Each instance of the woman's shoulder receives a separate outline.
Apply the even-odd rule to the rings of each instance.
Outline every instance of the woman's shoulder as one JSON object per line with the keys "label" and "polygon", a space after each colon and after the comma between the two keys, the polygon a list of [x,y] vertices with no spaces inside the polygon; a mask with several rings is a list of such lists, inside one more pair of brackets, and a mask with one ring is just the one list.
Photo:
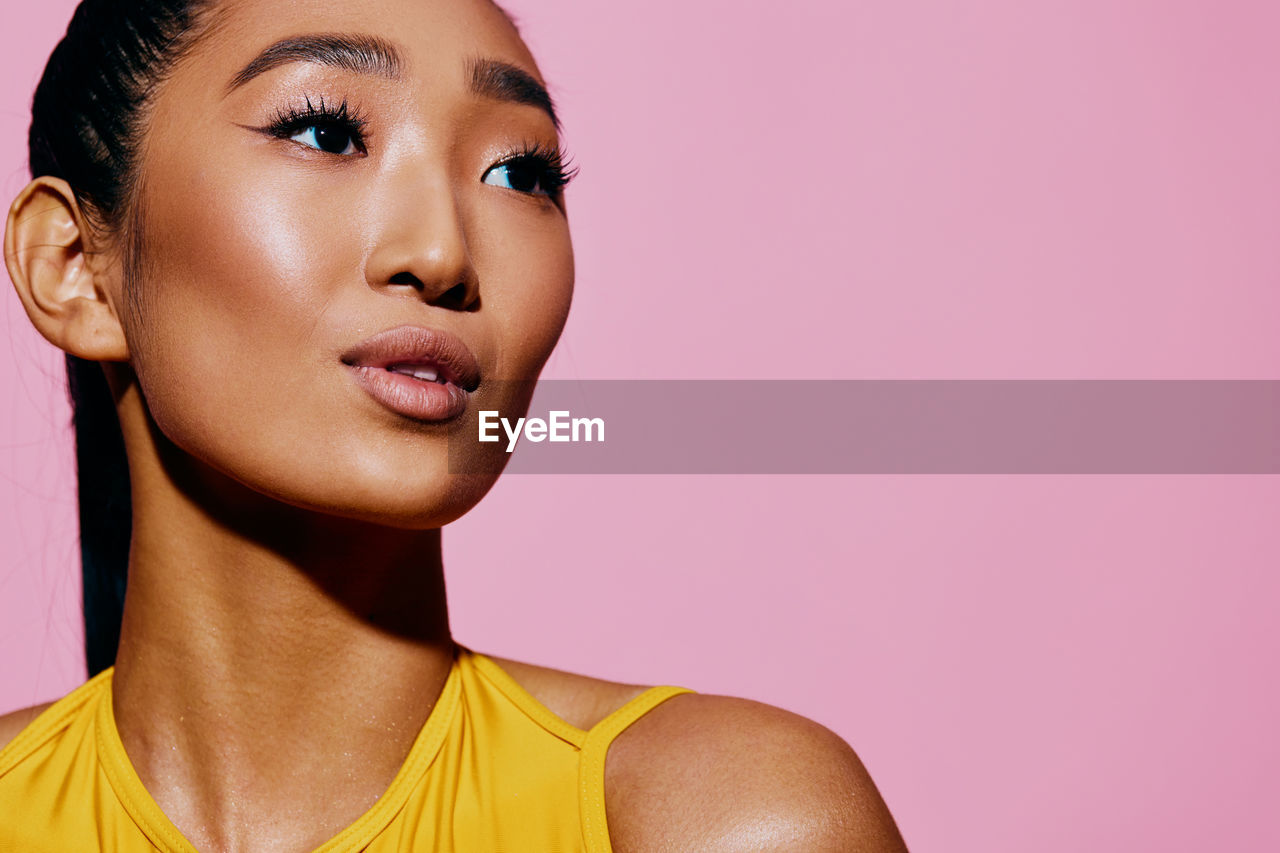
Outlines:
{"label": "woman's shoulder", "polygon": [[606,765],[606,790],[611,834],[616,851],[642,850],[765,851],[863,851],[881,853],[907,850],[890,813],[856,752],[839,736],[810,719],[766,704],[727,696],[690,694],[673,697],[640,719],[616,740]]}
{"label": "woman's shoulder", "polygon": [[[907,850],[892,817],[856,752],[834,732],[807,718],[763,703],[727,696],[683,692],[660,703],[622,731],[609,747],[605,769],[605,800],[614,851],[743,850],[863,851],[881,853]],[[588,729],[651,688],[614,682],[500,658],[490,658],[540,702],[577,728]]]}
{"label": "woman's shoulder", "polygon": [[55,703],[47,702],[42,704],[28,707],[0,715],[0,750],[4,749],[13,739],[42,713]]}

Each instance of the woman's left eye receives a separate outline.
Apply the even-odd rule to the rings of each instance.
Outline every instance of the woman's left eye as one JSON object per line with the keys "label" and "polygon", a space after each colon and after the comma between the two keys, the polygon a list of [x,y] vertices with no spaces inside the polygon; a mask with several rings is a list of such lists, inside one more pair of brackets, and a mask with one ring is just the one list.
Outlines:
{"label": "woman's left eye", "polygon": [[306,126],[288,138],[308,146],[330,154],[351,155],[359,153],[360,149],[356,142],[355,135],[349,127],[334,123],[322,123]]}
{"label": "woman's left eye", "polygon": [[526,159],[516,159],[490,167],[481,180],[486,184],[503,187],[531,194],[550,195],[549,188],[542,185],[546,164]]}

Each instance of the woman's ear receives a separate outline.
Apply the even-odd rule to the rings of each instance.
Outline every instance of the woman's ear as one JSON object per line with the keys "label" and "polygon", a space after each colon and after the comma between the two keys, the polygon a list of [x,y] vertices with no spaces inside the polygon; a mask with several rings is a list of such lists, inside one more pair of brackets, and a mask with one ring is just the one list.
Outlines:
{"label": "woman's ear", "polygon": [[114,274],[111,266],[92,256],[92,234],[70,187],[62,178],[38,177],[24,188],[10,207],[4,241],[5,264],[28,316],[40,334],[64,352],[92,361],[128,361],[129,354],[123,327],[109,295],[111,290],[104,278]]}

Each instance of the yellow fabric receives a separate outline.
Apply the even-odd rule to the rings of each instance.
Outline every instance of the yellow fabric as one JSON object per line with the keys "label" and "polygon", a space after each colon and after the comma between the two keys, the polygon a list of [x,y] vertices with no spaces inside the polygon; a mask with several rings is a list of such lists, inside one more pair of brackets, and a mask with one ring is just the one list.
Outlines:
{"label": "yellow fabric", "polygon": [[[689,691],[674,687],[653,687],[586,732],[563,721],[524,690],[490,658],[461,648],[439,698],[389,789],[365,814],[314,853],[417,851],[472,853],[610,853],[603,789],[605,753],[614,738],[639,717],[672,696]],[[112,715],[110,670],[106,670],[51,706],[0,752],[0,853],[31,853],[105,850],[115,853],[196,853],[148,794],[124,752]]]}

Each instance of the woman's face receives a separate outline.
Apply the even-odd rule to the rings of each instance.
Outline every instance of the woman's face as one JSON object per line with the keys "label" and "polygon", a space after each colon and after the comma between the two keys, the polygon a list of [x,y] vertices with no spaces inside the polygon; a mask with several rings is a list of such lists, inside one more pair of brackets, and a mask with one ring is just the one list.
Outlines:
{"label": "woman's face", "polygon": [[[529,399],[507,380],[536,378],[560,334],[569,309],[574,273],[569,231],[554,164],[537,158],[558,149],[557,128],[538,100],[541,77],[531,56],[504,14],[483,0],[225,0],[216,7],[216,24],[176,66],[155,97],[140,162],[140,254],[123,312],[131,362],[151,416],[162,433],[186,454],[263,494],[293,505],[406,527],[434,527],[454,519],[474,505],[497,477],[450,475],[448,436],[473,455],[495,448],[468,439],[478,408],[523,414]],[[470,390],[466,415],[443,421],[413,415],[367,391],[370,378],[394,396],[420,380],[398,375],[386,386],[385,357],[352,358],[361,341],[405,325],[454,335],[473,356],[480,383]]]}

